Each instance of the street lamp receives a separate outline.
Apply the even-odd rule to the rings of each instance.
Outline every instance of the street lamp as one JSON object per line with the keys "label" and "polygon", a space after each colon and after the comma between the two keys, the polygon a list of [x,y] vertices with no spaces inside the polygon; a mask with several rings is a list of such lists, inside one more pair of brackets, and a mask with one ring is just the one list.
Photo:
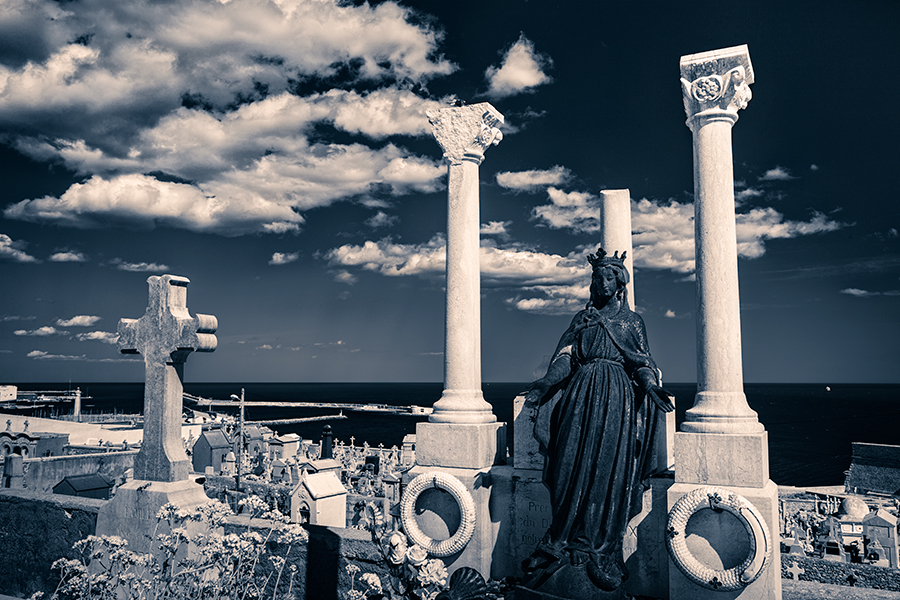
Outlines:
{"label": "street lamp", "polygon": [[243,433],[244,419],[244,396],[245,398],[244,388],[242,388],[240,397],[234,394],[230,395],[232,399],[240,402],[240,412],[239,429],[238,433],[239,437],[237,447],[238,445],[236,472],[235,478],[236,486],[236,491],[240,493],[240,479],[242,462],[244,439]]}

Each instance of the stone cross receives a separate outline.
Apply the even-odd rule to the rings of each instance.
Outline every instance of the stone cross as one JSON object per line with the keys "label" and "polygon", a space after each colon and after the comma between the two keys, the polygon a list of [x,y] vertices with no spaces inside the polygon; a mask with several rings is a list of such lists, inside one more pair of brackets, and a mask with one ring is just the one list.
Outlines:
{"label": "stone cross", "polygon": [[805,573],[805,569],[801,568],[798,563],[794,562],[791,567],[787,569],[787,572],[791,574],[794,581],[799,580],[799,576]]}
{"label": "stone cross", "polygon": [[746,107],[752,95],[749,86],[755,79],[746,44],[682,57],[680,63],[681,81],[688,126],[693,135],[696,276],[698,295],[697,328],[698,392],[693,407],[687,411],[681,431],[715,433],[749,433],[762,431],[756,412],[749,408],[743,390],[738,277],[731,130],[738,117],[738,110]]}
{"label": "stone cross", "polygon": [[464,106],[443,108],[428,114],[434,136],[444,152],[444,157],[449,163],[447,244],[446,269],[446,301],[444,389],[441,399],[435,403],[429,421],[435,423],[482,423],[497,422],[490,405],[484,400],[481,385],[480,264],[479,166],[484,158],[484,152],[489,146],[498,144],[502,137],[499,127],[504,121],[503,115],[487,102]]}
{"label": "stone cross", "polygon": [[144,316],[139,319],[121,319],[118,326],[118,346],[121,352],[127,354],[139,353],[144,357],[145,369],[144,414],[143,440],[139,454],[135,457],[134,474],[135,479],[152,481],[171,482],[187,480],[190,468],[190,462],[185,452],[181,436],[182,420],[183,367],[190,352],[213,352],[217,345],[216,332],[218,322],[214,316],[200,314],[191,318],[186,305],[188,278],[171,275],[149,276],[149,303]]}

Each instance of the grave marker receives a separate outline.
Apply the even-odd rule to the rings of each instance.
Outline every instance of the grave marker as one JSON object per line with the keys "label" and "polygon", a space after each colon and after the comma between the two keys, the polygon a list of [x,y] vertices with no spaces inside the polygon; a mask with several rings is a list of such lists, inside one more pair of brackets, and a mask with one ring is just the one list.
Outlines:
{"label": "grave marker", "polygon": [[119,488],[113,499],[99,511],[97,523],[97,535],[117,535],[127,539],[131,550],[145,553],[152,548],[149,536],[155,529],[157,510],[169,502],[186,509],[208,502],[202,486],[189,479],[190,465],[182,440],[182,404],[184,363],[191,352],[213,352],[216,346],[217,319],[210,315],[190,316],[186,303],[188,278],[171,275],[148,277],[149,301],[145,314],[139,319],[121,319],[118,327],[120,352],[128,354],[142,354],[145,363],[144,426],[141,450],[135,458],[134,479]]}

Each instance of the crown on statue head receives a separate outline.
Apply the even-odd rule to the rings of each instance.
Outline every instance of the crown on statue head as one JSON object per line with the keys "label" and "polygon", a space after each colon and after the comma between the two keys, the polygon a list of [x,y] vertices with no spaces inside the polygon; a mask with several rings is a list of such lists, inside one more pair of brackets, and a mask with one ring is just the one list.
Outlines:
{"label": "crown on statue head", "polygon": [[618,266],[624,268],[624,261],[626,258],[627,251],[622,252],[620,257],[617,250],[611,257],[602,247],[598,249],[596,254],[589,254],[587,258],[593,269],[603,266]]}

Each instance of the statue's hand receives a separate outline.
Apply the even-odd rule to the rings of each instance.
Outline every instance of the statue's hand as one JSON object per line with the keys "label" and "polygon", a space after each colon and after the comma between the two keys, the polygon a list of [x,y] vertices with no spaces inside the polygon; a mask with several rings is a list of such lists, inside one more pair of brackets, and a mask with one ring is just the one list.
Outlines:
{"label": "statue's hand", "polygon": [[661,387],[657,385],[652,385],[646,390],[646,395],[650,397],[659,409],[665,412],[671,412],[675,410],[675,405],[671,398],[672,394]]}
{"label": "statue's hand", "polygon": [[532,382],[522,395],[524,395],[527,402],[531,402],[537,404],[547,393],[549,391],[550,385],[544,378]]}

